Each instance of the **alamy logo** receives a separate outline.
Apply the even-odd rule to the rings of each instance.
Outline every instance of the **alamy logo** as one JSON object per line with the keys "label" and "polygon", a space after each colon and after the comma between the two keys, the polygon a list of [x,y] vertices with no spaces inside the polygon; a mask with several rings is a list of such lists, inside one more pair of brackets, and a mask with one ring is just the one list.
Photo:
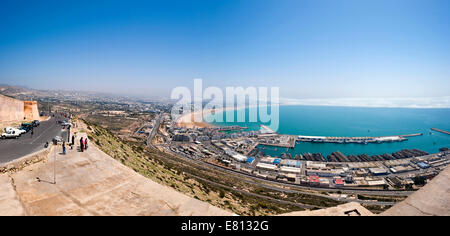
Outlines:
{"label": "alamy logo", "polygon": [[[226,87],[225,92],[221,89],[217,87],[211,87],[203,88],[203,83],[202,79],[194,79],[194,91],[192,94],[190,89],[186,87],[177,87],[172,90],[171,99],[177,100],[173,107],[171,112],[173,120],[184,123],[197,122],[249,122],[262,123],[266,124],[269,129],[275,132],[279,129],[279,87],[249,87],[245,88],[241,87]],[[209,102],[204,104],[205,100]],[[248,112],[248,117],[245,116]]]}

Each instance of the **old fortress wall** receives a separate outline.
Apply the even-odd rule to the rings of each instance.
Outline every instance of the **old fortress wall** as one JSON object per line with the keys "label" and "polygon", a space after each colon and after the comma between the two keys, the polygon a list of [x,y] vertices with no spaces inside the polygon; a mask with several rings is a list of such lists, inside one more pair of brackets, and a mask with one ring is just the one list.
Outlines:
{"label": "old fortress wall", "polygon": [[24,101],[24,116],[26,120],[39,120],[40,118],[37,103],[36,101]]}
{"label": "old fortress wall", "polygon": [[39,120],[39,113],[36,101],[22,101],[1,95],[0,96],[0,121],[4,121],[8,122],[10,121]]}

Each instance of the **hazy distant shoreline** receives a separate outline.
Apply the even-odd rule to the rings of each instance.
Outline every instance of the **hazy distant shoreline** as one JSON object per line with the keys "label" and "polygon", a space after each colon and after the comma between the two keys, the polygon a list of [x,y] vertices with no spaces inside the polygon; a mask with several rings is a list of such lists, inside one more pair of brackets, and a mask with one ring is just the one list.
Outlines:
{"label": "hazy distant shoreline", "polygon": [[[190,112],[181,116],[176,120],[176,124],[180,127],[192,128],[195,127],[201,128],[206,127],[211,127],[216,126],[203,120],[204,115],[211,115],[212,108],[208,110]],[[412,106],[408,107],[404,106],[366,106],[362,105],[358,106],[354,105],[348,105],[326,104],[316,104],[316,105],[297,103],[283,103],[278,105],[281,107],[284,106],[290,106],[313,107],[331,107],[329,108],[337,107],[352,108],[375,109],[446,109],[450,109],[450,107],[430,107]],[[215,109],[215,112],[221,113],[232,109],[236,111],[238,110],[259,107],[268,106],[266,105],[262,105],[258,106],[232,107],[224,107]],[[194,120],[202,120],[199,122]]]}

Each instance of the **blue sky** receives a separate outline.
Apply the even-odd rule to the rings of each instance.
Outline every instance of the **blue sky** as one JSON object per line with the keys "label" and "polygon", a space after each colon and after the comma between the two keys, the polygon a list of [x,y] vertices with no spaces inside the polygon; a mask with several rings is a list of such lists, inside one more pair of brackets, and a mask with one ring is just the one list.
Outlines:
{"label": "blue sky", "polygon": [[450,96],[450,2],[430,0],[362,1],[286,0],[212,0],[196,1],[180,0],[158,1],[32,1],[3,1],[0,10],[0,84],[25,85],[34,88],[40,88],[95,91],[154,96],[170,96],[171,89],[177,86],[192,86],[194,78],[202,78],[205,86],[278,86],[283,97],[312,99],[321,98],[412,97],[431,97]]}

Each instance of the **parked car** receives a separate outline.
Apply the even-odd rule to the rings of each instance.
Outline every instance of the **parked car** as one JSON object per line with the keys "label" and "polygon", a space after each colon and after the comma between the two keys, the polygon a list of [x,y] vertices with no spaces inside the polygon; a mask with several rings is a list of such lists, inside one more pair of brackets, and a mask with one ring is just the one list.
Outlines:
{"label": "parked car", "polygon": [[65,121],[62,123],[62,126],[66,127],[64,126],[68,126],[72,127],[72,123]]}
{"label": "parked car", "polygon": [[14,138],[15,139],[19,138],[20,134],[15,131],[11,131],[13,132],[7,133],[8,132],[1,134],[1,138],[4,139],[10,139]]}
{"label": "parked car", "polygon": [[61,138],[63,137],[57,136],[54,138],[53,137],[52,143],[55,145],[59,144],[57,143],[62,143],[64,140]]}
{"label": "parked car", "polygon": [[41,123],[37,120],[35,120],[31,123],[33,126],[34,127],[38,127],[40,124]]}
{"label": "parked car", "polygon": [[32,128],[33,130],[33,125],[30,123],[22,123],[22,125],[20,129],[22,129],[26,131],[27,132],[29,132]]}
{"label": "parked car", "polygon": [[26,131],[22,129],[13,127],[7,127],[5,130],[6,133],[12,133],[14,131],[20,135],[24,133],[26,133]]}

